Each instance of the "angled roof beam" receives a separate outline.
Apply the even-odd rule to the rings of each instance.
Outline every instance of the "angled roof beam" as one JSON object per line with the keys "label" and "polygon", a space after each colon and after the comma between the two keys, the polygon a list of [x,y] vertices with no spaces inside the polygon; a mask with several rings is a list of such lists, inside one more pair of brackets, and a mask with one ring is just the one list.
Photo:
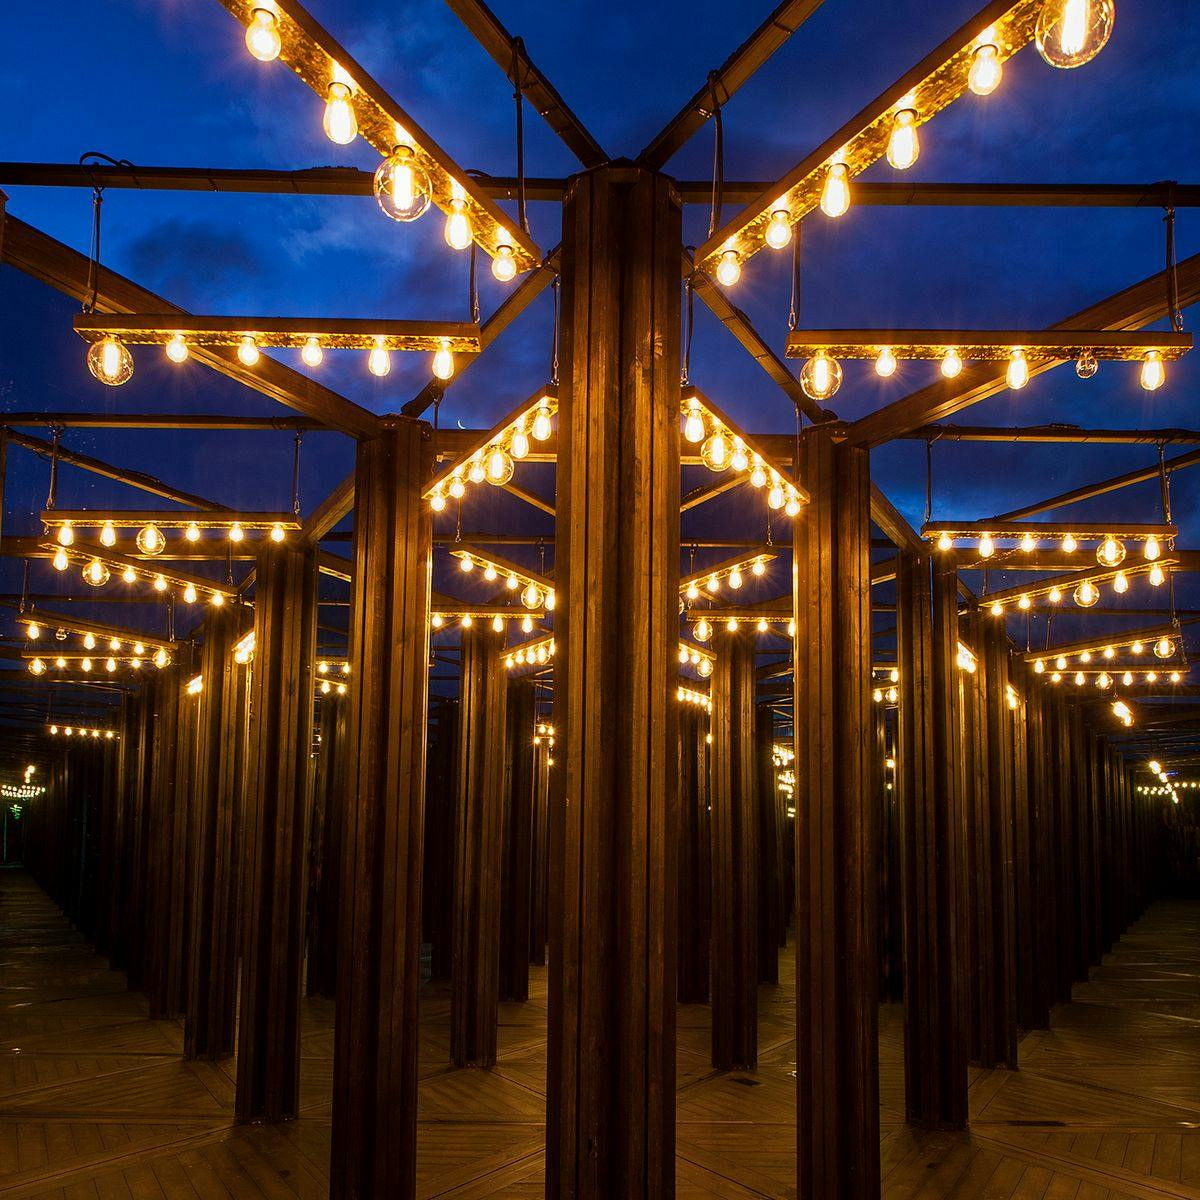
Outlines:
{"label": "angled roof beam", "polygon": [[823,0],[786,0],[774,7],[766,19],[713,74],[712,83],[706,82],[639,154],[636,161],[640,166],[660,170],[669,160],[711,117],[712,94],[714,89],[719,103],[723,106],[820,6]]}
{"label": "angled roof beam", "polygon": [[[855,444],[875,447],[1007,390],[1005,364],[968,364],[956,379],[939,381],[891,403],[847,426],[846,439]],[[1159,272],[1049,327],[1061,331],[1089,329],[1119,331],[1136,330],[1168,315],[1167,272]],[[1177,272],[1179,305],[1185,307],[1200,299],[1200,253],[1179,263]],[[1054,368],[1065,360],[1030,363],[1030,377]]]}
{"label": "angled roof beam", "polygon": [[[234,348],[197,347],[192,357],[224,375],[314,419],[328,427],[356,437],[374,437],[379,425],[375,415],[317,382],[265,355],[253,369],[242,365]],[[88,258],[9,214],[5,220],[0,259],[82,303],[90,298]],[[185,314],[184,310],[101,265],[98,271],[97,312],[126,314],[152,312]]]}
{"label": "angled roof beam", "polygon": [[587,169],[608,162],[608,155],[530,58],[521,41],[510,34],[482,0],[446,0],[448,6],[462,22],[515,86],[514,58],[519,69],[522,93],[557,135]]}

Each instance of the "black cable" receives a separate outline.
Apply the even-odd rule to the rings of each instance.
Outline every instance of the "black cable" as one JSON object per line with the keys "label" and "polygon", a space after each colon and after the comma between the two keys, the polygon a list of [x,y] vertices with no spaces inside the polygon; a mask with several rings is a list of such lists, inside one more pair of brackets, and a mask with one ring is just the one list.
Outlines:
{"label": "black cable", "polygon": [[48,492],[45,507],[48,511],[56,507],[56,502],[60,443],[63,430],[61,426],[51,426],[52,440],[52,449],[50,463],[50,472]]}
{"label": "black cable", "polygon": [[802,222],[798,221],[794,227],[790,302],[788,320],[788,330],[792,331],[798,328],[800,308],[800,251]]}
{"label": "black cable", "polygon": [[299,517],[301,509],[299,489],[301,444],[302,444],[302,431],[297,430],[295,434],[292,485],[292,505],[294,514]]}
{"label": "black cable", "polygon": [[1184,328],[1183,317],[1179,303],[1175,238],[1175,208],[1173,203],[1175,183],[1168,183],[1168,203],[1164,219],[1166,227],[1166,262],[1167,292],[1169,315],[1173,331],[1177,333],[1183,332]]}
{"label": "black cable", "polygon": [[559,380],[560,313],[559,278],[557,274],[552,281],[553,323],[552,340],[551,383],[557,387]]}
{"label": "black cable", "polygon": [[519,223],[524,232],[529,232],[526,208],[526,191],[524,167],[523,111],[522,79],[525,50],[523,39],[515,37],[512,42],[513,60],[512,77],[514,85],[514,97],[516,108],[516,137],[518,212]]}
{"label": "black cable", "polygon": [[712,194],[710,217],[709,238],[713,235],[719,226],[720,215],[723,204],[724,165],[723,122],[720,102],[717,94],[718,72],[710,71],[708,79],[714,122],[714,152]]}
{"label": "black cable", "polygon": [[926,443],[926,466],[927,470],[926,487],[926,497],[924,521],[927,525],[931,519],[932,511],[933,485],[933,438],[927,438]]}
{"label": "black cable", "polygon": [[685,291],[685,317],[684,350],[681,371],[681,384],[686,386],[690,381],[690,360],[694,329],[694,292],[693,277],[689,274],[684,283]]}

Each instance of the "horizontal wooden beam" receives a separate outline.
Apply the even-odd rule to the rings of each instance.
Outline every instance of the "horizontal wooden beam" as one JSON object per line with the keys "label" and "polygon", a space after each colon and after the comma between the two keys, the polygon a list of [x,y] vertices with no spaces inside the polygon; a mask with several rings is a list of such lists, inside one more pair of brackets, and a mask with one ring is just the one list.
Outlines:
{"label": "horizontal wooden beam", "polygon": [[[1079,585],[1087,581],[1096,584],[1107,582],[1122,572],[1131,580],[1145,574],[1154,564],[1138,562],[1115,567],[1093,566],[1042,579],[1025,584],[995,591],[979,597],[977,602],[980,606],[1013,605],[1023,597],[1040,598],[1056,588],[1063,594],[1064,607],[1056,611],[1073,612],[1087,612],[1085,608],[1067,605],[1066,601],[1072,591]],[[1168,554],[1157,562],[1164,570],[1174,566],[1174,557]]]}
{"label": "horizontal wooden beam", "polygon": [[[1106,647],[1117,649],[1130,647],[1139,642],[1150,652],[1154,643],[1164,636],[1173,639],[1179,638],[1180,630],[1174,624],[1162,624],[1153,627],[1122,631],[1117,634],[1080,639],[1025,652],[1020,656],[1028,662],[1064,657],[1069,658],[1086,651],[1094,655],[1102,654]],[[1097,664],[1098,669],[1105,669],[1102,662]],[[1152,661],[1146,665],[1153,667]]]}
{"label": "horizontal wooden beam", "polygon": [[163,510],[125,510],[103,509],[72,510],[55,508],[42,510],[39,517],[43,524],[52,527],[67,525],[83,529],[98,529],[109,523],[116,529],[140,528],[147,525],[154,525],[161,528],[181,530],[193,525],[200,530],[224,530],[233,525],[241,525],[244,531],[271,531],[276,525],[286,532],[300,530],[301,522],[293,512],[266,512],[212,509],[194,513]]}
{"label": "horizontal wooden beam", "polygon": [[[161,576],[166,583],[182,589],[193,586],[205,602],[212,595],[219,595],[228,603],[236,601],[239,596],[236,587],[223,581],[183,572],[162,563],[162,556],[152,557],[124,554],[97,544],[76,541],[71,547],[63,548],[48,540],[41,545],[53,555],[64,549],[71,562],[78,567],[86,566],[92,559],[97,559],[112,571],[116,582],[122,569],[129,568],[135,573],[139,582],[152,582],[154,577]],[[104,592],[97,586],[96,602],[104,602]]]}
{"label": "horizontal wooden beam", "polygon": [[1152,538],[1160,541],[1177,536],[1179,532],[1178,525],[1160,522],[1145,523],[1080,521],[1073,524],[1068,521],[1042,521],[1004,520],[984,518],[976,521],[930,521],[923,524],[920,535],[934,542],[944,534],[952,538],[977,538],[986,533],[994,540],[1011,540],[1031,536],[1034,540],[1059,539],[1070,535],[1078,541],[1102,540],[1110,536],[1120,539],[1146,541]]}
{"label": "horizontal wooden beam", "polygon": [[1137,430],[1087,429],[1078,426],[1057,424],[1019,427],[985,426],[968,426],[945,423],[922,426],[900,435],[902,439],[938,442],[959,442],[1065,444],[1200,444],[1200,431],[1174,428]]}
{"label": "horizontal wooden beam", "polygon": [[[82,635],[90,633],[104,643],[115,637],[123,643],[140,642],[154,649],[163,648],[172,653],[176,651],[179,643],[175,640],[161,637],[141,631],[90,620],[53,610],[43,609],[34,605],[14,617],[20,631],[32,623],[40,627],[41,635],[38,639],[23,639],[23,644],[30,650],[42,649],[43,653],[53,655],[59,643],[55,638],[55,631],[61,629]],[[4,607],[16,608],[15,604]]]}
{"label": "horizontal wooden beam", "polygon": [[283,417],[244,417],[228,415],[177,414],[17,412],[4,414],[0,417],[7,428],[22,427],[165,430],[176,431],[320,431],[327,427],[309,418]]}
{"label": "horizontal wooden beam", "polygon": [[[853,444],[875,447],[1007,390],[1006,371],[994,365],[969,365],[954,380],[943,379],[893,402],[847,426],[846,438]],[[1049,327],[1056,331],[1089,330],[1127,331],[1141,328],[1168,315],[1168,281],[1166,272],[1159,272]],[[1200,253],[1179,263],[1177,273],[1179,306],[1186,307],[1200,298]],[[1030,377],[1052,369],[1056,362],[1031,362]]]}
{"label": "horizontal wooden beam", "polygon": [[[265,358],[252,368],[244,367],[232,348],[199,348],[192,357],[218,372],[316,420],[327,427],[358,437],[374,437],[379,423],[374,414],[319,383],[273,359]],[[0,242],[0,260],[83,303],[91,299],[90,259],[9,214],[4,221],[4,235]],[[167,312],[186,317],[185,311],[101,265],[96,272],[96,312],[107,313]]]}
{"label": "horizontal wooden beam", "polygon": [[1096,330],[944,330],[922,329],[810,329],[790,331],[785,344],[788,358],[808,358],[821,351],[835,359],[876,359],[886,348],[896,360],[940,360],[952,348],[963,361],[1006,361],[1017,348],[1025,352],[1031,362],[1045,359],[1074,360],[1087,353],[1098,360],[1137,361],[1153,351],[1165,361],[1178,360],[1193,347],[1192,335],[1151,331],[1127,333]]}

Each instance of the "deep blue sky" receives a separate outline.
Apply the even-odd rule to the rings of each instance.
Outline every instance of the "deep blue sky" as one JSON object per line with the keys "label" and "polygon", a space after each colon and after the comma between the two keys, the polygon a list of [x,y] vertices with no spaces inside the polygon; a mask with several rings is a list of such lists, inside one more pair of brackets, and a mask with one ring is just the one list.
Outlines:
{"label": "deep blue sky", "polygon": [[[74,162],[87,149],[147,164],[296,168],[336,163],[373,167],[378,159],[366,144],[337,148],[322,136],[320,101],[281,64],[259,65],[244,50],[241,28],[215,0],[62,0],[52,7],[4,6],[0,159]],[[805,225],[803,323],[819,325],[1043,326],[1162,268],[1162,213],[1154,210],[861,209],[832,224],[818,214]],[[466,303],[466,258],[445,248],[437,213],[412,227],[389,224],[370,200],[108,191],[105,201],[104,262],[194,312],[462,317]],[[1200,13],[1194,0],[1118,0],[1115,36],[1099,59],[1078,72],[1053,71],[1029,48],[1007,66],[1002,89],[987,101],[968,96],[922,129],[922,156],[911,177],[939,181],[1200,182]],[[633,155],[765,14],[770,3],[731,7],[716,0],[547,4],[496,0],[494,8],[610,153]],[[776,178],[978,9],[980,0],[829,0],[726,109],[727,177]],[[505,78],[445,6],[432,0],[313,0],[312,11],[466,167],[508,175],[514,167],[511,95]],[[5,268],[0,271],[0,408],[277,412],[268,402],[194,364],[169,369],[155,350],[139,350],[133,383],[111,392],[87,376],[69,301]],[[287,507],[290,472],[289,435],[121,435],[76,432],[67,443],[245,508]],[[946,447],[938,451],[936,517],[981,517],[1146,461],[1152,448]],[[1139,391],[1135,369],[1110,365],[1086,385],[1065,368],[968,411],[959,420],[998,424],[1060,421],[1119,426],[1193,425],[1200,361],[1192,356],[1154,397]],[[447,396],[442,419],[483,426],[546,381],[550,321],[546,297]],[[692,378],[751,430],[790,430],[791,405],[699,304]],[[85,190],[10,188],[9,212],[86,252],[91,202]],[[780,349],[786,332],[788,255],[760,254],[746,270],[735,298]],[[379,413],[399,408],[424,382],[424,355],[397,364],[385,382],[373,381],[357,357],[323,368],[322,378]],[[874,453],[876,479],[915,524],[923,512],[924,448],[904,442]],[[13,452],[4,530],[27,532],[44,496],[46,466]],[[914,364],[885,386],[853,368],[833,407],[853,418],[920,385],[929,375]],[[320,434],[306,442],[304,498],[310,508],[352,464],[349,440]],[[572,157],[527,107],[529,174],[568,174]],[[130,493],[68,471],[60,504],[137,506]],[[1125,491],[1077,515],[1157,520],[1155,486]],[[667,168],[680,177],[705,177],[711,168],[711,129],[706,129]],[[1196,481],[1182,473],[1175,488],[1185,545],[1195,545]],[[532,205],[533,232],[544,249],[558,241],[557,206]],[[1200,251],[1200,216],[1185,210],[1178,219],[1179,256]],[[468,514],[473,527],[501,518],[503,501],[492,496]],[[687,211],[688,240],[702,241],[708,214],[699,207]],[[745,518],[758,530],[757,508],[733,498],[722,511]],[[484,315],[496,305],[501,289],[485,277]],[[893,177],[885,163],[870,178]]]}

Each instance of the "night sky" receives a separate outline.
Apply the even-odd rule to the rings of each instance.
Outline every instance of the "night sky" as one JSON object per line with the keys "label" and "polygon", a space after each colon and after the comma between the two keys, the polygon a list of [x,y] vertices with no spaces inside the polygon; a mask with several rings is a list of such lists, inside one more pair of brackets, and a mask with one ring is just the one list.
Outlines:
{"label": "night sky", "polygon": [[[321,102],[282,63],[259,64],[245,52],[242,27],[214,0],[62,0],[53,6],[5,5],[0,159],[73,162],[92,149],[142,165],[297,168],[340,163],[373,169],[379,158],[364,142],[337,148],[321,132]],[[1164,228],[1160,209],[860,209],[833,223],[817,212],[804,223],[802,325],[1041,328],[1163,268]],[[371,198],[309,198],[108,190],[104,206],[104,263],[192,312],[466,318],[468,256],[447,249],[436,210],[412,227],[385,221]],[[921,129],[922,157],[906,178],[931,181],[1187,183],[1200,181],[1200,10],[1194,0],[1118,0],[1115,34],[1100,57],[1080,71],[1053,71],[1028,47],[1006,66],[1002,88],[987,100],[968,95]],[[765,14],[770,4],[732,6],[712,0],[559,4],[495,0],[492,7],[611,155],[633,156]],[[727,179],[776,179],[980,8],[980,0],[828,0],[725,110]],[[514,173],[513,105],[508,81],[446,7],[431,0],[311,0],[310,9],[466,169]],[[86,373],[83,344],[70,329],[75,303],[6,267],[0,269],[0,409],[279,414],[278,406],[194,363],[172,368],[154,348],[135,349],[136,374],[129,386],[108,390]],[[290,506],[291,434],[110,434],[69,430],[64,443],[246,510]],[[944,446],[936,450],[934,519],[980,518],[1152,460],[1154,447]],[[1067,366],[960,414],[964,424],[1028,424],[1055,421],[1110,427],[1195,427],[1200,361],[1193,353],[1152,396],[1138,388],[1136,367],[1110,363],[1085,384]],[[442,423],[485,426],[547,381],[551,328],[549,292],[446,394]],[[699,303],[691,378],[751,432],[792,430],[791,403]],[[375,381],[360,355],[328,356],[320,378],[378,413],[398,410],[426,381],[427,355],[394,356],[391,376]],[[9,212],[86,253],[91,219],[87,190],[9,187]],[[746,267],[734,299],[781,352],[786,331],[789,254],[762,253]],[[873,453],[873,477],[915,525],[923,519],[925,455],[921,444],[903,441]],[[850,365],[833,409],[852,419],[925,384],[936,368],[906,363],[891,381],[877,381],[868,365]],[[46,462],[11,451],[3,531],[33,534],[46,489]],[[353,443],[337,434],[305,438],[302,498],[306,512],[352,467]],[[138,494],[75,471],[63,472],[60,507],[142,507]],[[1153,482],[1072,510],[1079,519],[1160,520]],[[762,531],[761,504],[744,490],[685,521],[686,534],[718,520],[744,538]],[[562,177],[576,164],[530,107],[526,107],[527,172]],[[1199,473],[1178,474],[1173,493],[1184,547],[1196,546]],[[707,178],[712,167],[711,125],[667,166],[679,178]],[[531,204],[532,233],[544,251],[558,242],[558,206]],[[496,494],[475,501],[464,522],[496,529],[512,509]],[[1178,217],[1178,257],[1200,252],[1200,216],[1185,209]],[[694,205],[684,214],[688,241],[703,241],[709,213]],[[485,318],[503,295],[484,267],[481,292]],[[19,586],[19,565],[6,562],[4,591]],[[521,468],[549,492],[548,469]],[[1149,589],[1135,584],[1126,601],[1144,606]],[[885,162],[863,178],[895,178]],[[57,585],[43,565],[37,585]]]}

